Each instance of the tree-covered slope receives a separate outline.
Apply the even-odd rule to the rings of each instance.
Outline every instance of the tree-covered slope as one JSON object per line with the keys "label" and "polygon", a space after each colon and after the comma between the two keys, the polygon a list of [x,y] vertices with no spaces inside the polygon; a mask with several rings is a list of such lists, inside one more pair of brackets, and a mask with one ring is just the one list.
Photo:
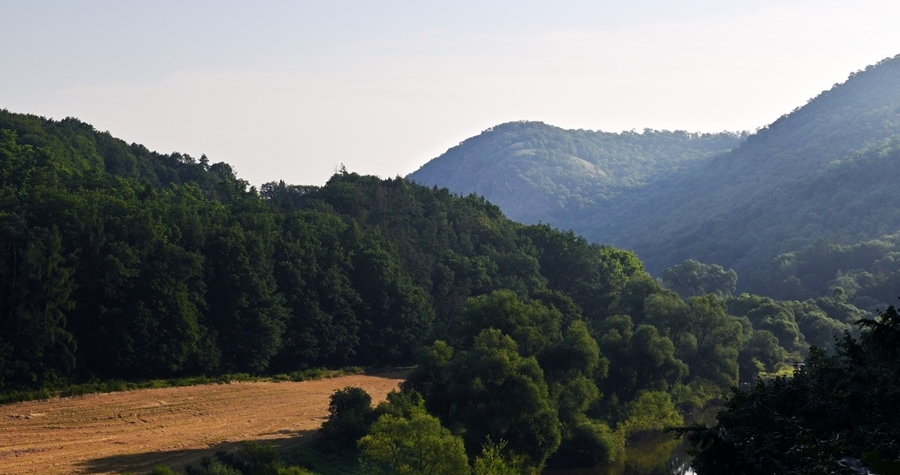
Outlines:
{"label": "tree-covered slope", "polygon": [[[457,193],[477,192],[500,206],[510,217],[526,222],[544,222],[558,228],[571,229],[591,241],[634,250],[653,274],[690,259],[734,269],[738,273],[737,290],[800,298],[828,295],[846,273],[874,273],[881,287],[889,285],[870,264],[860,267],[841,266],[826,276],[795,275],[778,255],[815,253],[814,246],[855,244],[876,239],[887,239],[900,229],[900,195],[894,191],[894,179],[900,171],[900,57],[894,57],[862,70],[748,137],[731,134],[700,135],[681,132],[608,133],[564,130],[538,123],[505,123],[467,140],[409,176],[419,183],[445,186]],[[874,293],[865,296],[865,302],[890,303]],[[883,256],[869,261],[886,262]],[[865,282],[853,285],[873,287]]]}
{"label": "tree-covered slope", "polygon": [[567,130],[537,122],[513,122],[496,126],[475,137],[466,140],[426,164],[408,177],[412,181],[429,186],[447,187],[454,192],[463,194],[478,193],[499,206],[510,219],[526,223],[544,222],[563,229],[570,227],[579,217],[605,207],[605,203],[627,190],[646,186],[678,170],[691,170],[712,156],[734,148],[746,136],[732,133],[707,134],[646,130],[642,133],[630,132],[614,133],[580,130]]}
{"label": "tree-covered slope", "polygon": [[386,180],[342,172],[320,188],[268,183],[258,191],[236,177],[228,165],[174,154],[165,156],[123,142],[74,119],[55,121],[0,110],[0,389],[33,387],[71,379],[168,377],[173,375],[285,371],[312,366],[409,364],[426,337],[446,337],[468,299],[502,290],[564,309],[571,318],[585,318],[598,324],[612,313],[642,318],[644,296],[666,292],[648,277],[635,255],[542,226],[528,227],[507,219],[496,206],[475,195],[462,197],[400,179]]}
{"label": "tree-covered slope", "polygon": [[165,378],[242,372],[260,374],[285,373],[308,367],[418,365],[409,382],[418,410],[431,412],[459,438],[470,458],[492,441],[504,441],[516,458],[535,471],[545,464],[587,464],[618,459],[626,439],[680,421],[679,410],[694,410],[743,381],[786,369],[813,345],[826,346],[864,314],[841,296],[787,302],[747,295],[732,299],[711,294],[681,298],[651,277],[635,254],[540,224],[527,226],[506,218],[498,207],[477,195],[458,196],[443,188],[420,186],[401,178],[387,180],[340,171],[321,188],[269,182],[257,190],[235,176],[229,165],[175,154],[163,156],[123,142],[74,119],[55,121],[0,111],[0,392],[58,387],[62,384],[90,380]]}
{"label": "tree-covered slope", "polygon": [[735,268],[744,281],[742,288],[758,286],[775,255],[798,250],[822,240],[855,242],[896,232],[900,225],[900,195],[894,192],[895,177],[900,169],[900,56],[867,68],[754,134],[736,149],[706,162],[687,173],[676,174],[633,193],[620,196],[614,206],[601,210],[575,227],[591,239],[635,249],[651,270],[658,271],[689,258]]}

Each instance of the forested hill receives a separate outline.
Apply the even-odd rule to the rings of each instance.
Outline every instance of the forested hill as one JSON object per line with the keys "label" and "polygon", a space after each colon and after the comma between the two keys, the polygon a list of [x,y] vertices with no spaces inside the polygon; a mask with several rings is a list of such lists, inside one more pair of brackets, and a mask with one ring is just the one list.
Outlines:
{"label": "forested hill", "polygon": [[900,231],[900,196],[896,191],[896,177],[900,171],[900,57],[895,57],[851,75],[845,83],[839,84],[748,138],[741,146],[706,163],[691,172],[670,177],[644,189],[621,197],[611,214],[607,208],[582,221],[577,228],[591,239],[635,249],[651,270],[658,271],[689,257],[734,268],[744,280],[744,288],[758,290],[768,284],[774,257],[822,242],[853,243]]}
{"label": "forested hill", "polygon": [[690,296],[693,267],[666,276],[689,289],[683,299],[651,277],[634,254],[543,225],[523,225],[507,219],[497,206],[474,194],[461,196],[401,179],[383,180],[341,171],[320,188],[268,182],[257,191],[235,175],[229,165],[178,154],[163,155],[130,145],[75,119],[57,121],[0,111],[0,393],[39,388],[49,391],[71,382],[245,373],[283,374],[310,367],[418,365],[407,382],[427,410],[463,437],[470,459],[490,441],[504,441],[513,457],[536,471],[546,463],[587,465],[620,458],[626,438],[682,421],[679,411],[696,410],[734,386],[790,367],[814,345],[827,348],[865,314],[838,295],[801,301],[779,301],[757,296],[724,297],[734,284],[723,271],[711,294]]}
{"label": "forested hill", "polygon": [[462,142],[408,176],[410,180],[424,185],[446,187],[459,194],[478,193],[499,206],[513,220],[525,223],[545,222],[562,229],[571,228],[583,214],[605,209],[605,203],[627,190],[644,187],[678,170],[692,170],[711,157],[736,147],[747,135],[735,133],[700,134],[677,131],[646,130],[641,133],[634,132],[612,133],[582,130],[566,130],[538,122],[512,122],[499,125]]}
{"label": "forested hill", "polygon": [[860,303],[875,306],[892,302],[900,279],[894,263],[900,253],[895,234],[900,230],[900,196],[894,188],[900,165],[900,56],[866,68],[746,138],[731,134],[697,135],[680,132],[608,133],[563,130],[538,123],[506,123],[467,140],[409,176],[416,181],[484,195],[511,216],[527,222],[543,222],[562,229],[570,229],[592,241],[634,250],[654,276],[688,258],[737,270],[738,290],[796,299],[829,294],[839,286],[851,296],[860,289]]}
{"label": "forested hill", "polygon": [[[524,226],[507,219],[496,206],[475,195],[462,197],[399,179],[385,180],[345,172],[335,175],[323,188],[270,183],[257,190],[236,176],[229,165],[179,154],[158,154],[136,144],[128,144],[75,119],[56,121],[0,110],[0,389],[23,388],[86,378],[140,378],[241,371],[261,373],[319,366],[409,364],[427,338],[446,336],[469,298],[503,291],[562,310],[567,321],[584,318],[597,326],[609,315],[633,315],[635,323],[644,320],[643,299],[654,294],[681,302],[651,279],[633,253],[592,244],[571,233],[561,233],[544,226]],[[724,377],[728,381],[738,376],[734,365]],[[843,329],[847,314],[832,322]]]}

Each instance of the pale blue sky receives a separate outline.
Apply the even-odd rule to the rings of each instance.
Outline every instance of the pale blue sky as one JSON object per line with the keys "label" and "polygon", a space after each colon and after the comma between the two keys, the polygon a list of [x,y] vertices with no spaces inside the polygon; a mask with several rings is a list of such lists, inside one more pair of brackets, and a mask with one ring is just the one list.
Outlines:
{"label": "pale blue sky", "polygon": [[900,3],[895,0],[575,1],[338,1],[106,1],[0,0],[0,108],[54,118],[76,117],[129,142],[137,142],[164,153],[175,151],[231,163],[240,177],[255,185],[278,179],[297,184],[323,184],[341,163],[354,172],[390,177],[407,174],[459,142],[491,126],[511,120],[537,120],[562,127],[614,131],[649,128],[697,131],[752,130],[771,122],[863,67],[900,52]]}

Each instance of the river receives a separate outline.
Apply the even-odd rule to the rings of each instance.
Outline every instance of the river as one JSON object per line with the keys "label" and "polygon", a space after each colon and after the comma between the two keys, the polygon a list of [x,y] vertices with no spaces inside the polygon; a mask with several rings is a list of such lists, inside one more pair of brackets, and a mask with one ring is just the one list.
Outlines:
{"label": "river", "polygon": [[[688,452],[691,447],[686,437],[676,438],[670,433],[665,433],[629,442],[625,450],[625,455],[622,460],[614,464],[589,468],[561,470],[544,470],[541,475],[695,475],[690,465],[691,458]],[[693,416],[686,424],[692,424],[715,425],[716,417],[721,407],[715,405],[706,408]]]}
{"label": "river", "polygon": [[623,460],[615,464],[590,468],[559,470],[545,470],[542,475],[694,475],[690,467],[690,457],[687,452],[689,445],[686,441],[673,438],[670,434],[660,436],[643,440],[629,445],[626,450]]}

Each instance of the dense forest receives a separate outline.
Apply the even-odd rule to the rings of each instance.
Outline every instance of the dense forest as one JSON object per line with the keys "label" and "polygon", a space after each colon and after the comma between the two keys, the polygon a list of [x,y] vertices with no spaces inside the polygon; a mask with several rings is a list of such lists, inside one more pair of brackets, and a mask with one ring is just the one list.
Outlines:
{"label": "dense forest", "polygon": [[[682,417],[761,375],[787,372],[814,346],[829,348],[859,319],[872,316],[849,303],[846,292],[786,301],[746,294],[732,296],[734,276],[720,267],[688,262],[667,272],[665,282],[681,296],[650,276],[636,255],[540,224],[524,225],[512,221],[485,198],[416,185],[402,178],[384,180],[342,171],[321,188],[268,182],[258,190],[237,177],[228,165],[176,153],[165,155],[122,142],[75,119],[55,121],[0,110],[0,391],[10,391],[89,380],[159,378],[239,372],[270,374],[314,367],[415,365],[403,391],[370,418],[333,401],[332,443],[378,447],[366,432],[354,432],[362,417],[376,435],[415,422],[452,438],[472,464],[491,456],[527,472],[548,465],[586,465],[618,459],[628,438],[682,422]],[[791,261],[798,265],[807,259],[798,253]]]}
{"label": "dense forest", "polygon": [[[482,194],[511,216],[574,231],[590,240],[633,250],[654,276],[689,259],[736,271],[736,291],[796,299],[824,296],[841,287],[853,302],[872,311],[892,303],[900,284],[893,261],[893,247],[900,224],[900,195],[894,190],[900,159],[900,56],[865,68],[754,133],[730,140],[723,134],[693,137],[685,133],[606,134],[613,139],[598,145],[604,153],[580,151],[587,133],[530,124],[506,124],[464,142],[410,175],[411,179],[448,187],[451,191]],[[572,157],[598,157],[590,169],[605,173],[590,173]],[[528,212],[509,201],[519,199]]]}
{"label": "dense forest", "polygon": [[846,334],[833,353],[817,349],[812,351],[804,366],[790,378],[761,379],[749,390],[736,391],[718,415],[716,424],[711,427],[694,427],[688,430],[690,438],[697,448],[693,464],[698,474],[875,474],[888,475],[900,473],[899,413],[893,403],[900,394],[900,351],[900,315],[892,305],[876,319],[860,321],[863,331],[857,339]]}

